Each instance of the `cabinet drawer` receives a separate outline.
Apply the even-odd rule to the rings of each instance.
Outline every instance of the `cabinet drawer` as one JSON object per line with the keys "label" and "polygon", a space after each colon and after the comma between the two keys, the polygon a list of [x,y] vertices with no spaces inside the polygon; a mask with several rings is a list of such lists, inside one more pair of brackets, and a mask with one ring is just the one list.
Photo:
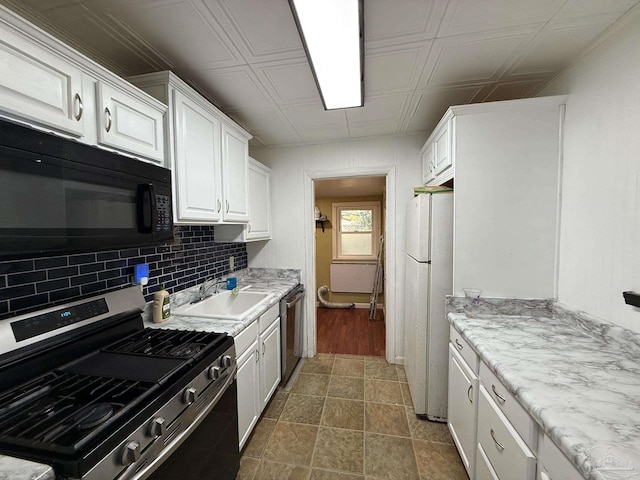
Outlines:
{"label": "cabinet drawer", "polygon": [[500,480],[533,480],[536,468],[536,459],[534,455],[517,433],[513,427],[491,399],[485,388],[481,385],[480,390],[478,410],[478,442],[484,451],[490,463]]}
{"label": "cabinet drawer", "polygon": [[500,480],[497,476],[490,463],[482,447],[479,444],[477,447],[476,459],[476,463],[475,480]]}
{"label": "cabinet drawer", "polygon": [[478,372],[479,357],[467,342],[463,338],[461,334],[452,326],[450,328],[450,340],[451,344],[455,347],[458,352],[463,358],[472,371],[477,374]]}
{"label": "cabinet drawer", "polygon": [[260,326],[259,333],[262,334],[279,316],[279,303],[277,303],[271,307],[271,308],[261,315],[259,321]]}
{"label": "cabinet drawer", "polygon": [[479,371],[480,382],[484,387],[488,394],[493,400],[495,404],[504,414],[527,445],[532,451],[536,451],[537,447],[537,425],[533,419],[510,392],[506,389],[493,372],[481,361]]}
{"label": "cabinet drawer", "polygon": [[581,480],[584,478],[573,464],[569,461],[555,444],[551,440],[548,436],[543,434],[540,437],[538,448],[538,472],[537,480]]}
{"label": "cabinet drawer", "polygon": [[247,349],[252,343],[256,342],[258,335],[258,322],[254,321],[241,332],[236,336],[234,338],[236,352],[236,356],[239,358]]}

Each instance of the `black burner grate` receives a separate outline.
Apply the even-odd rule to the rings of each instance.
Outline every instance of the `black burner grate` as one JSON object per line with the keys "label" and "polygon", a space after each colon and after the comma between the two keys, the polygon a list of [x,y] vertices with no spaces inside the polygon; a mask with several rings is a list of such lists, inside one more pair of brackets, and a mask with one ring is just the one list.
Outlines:
{"label": "black burner grate", "polygon": [[73,454],[89,443],[101,437],[113,422],[106,420],[114,419],[137,403],[144,396],[156,387],[156,384],[123,379],[114,379],[59,371],[55,371],[38,378],[0,396],[0,443],[8,443],[14,445],[40,449],[63,454]]}
{"label": "black burner grate", "polygon": [[206,351],[211,351],[226,339],[226,335],[217,333],[176,330],[146,329],[124,339],[115,342],[102,350],[106,352],[124,353],[176,358],[197,358]]}

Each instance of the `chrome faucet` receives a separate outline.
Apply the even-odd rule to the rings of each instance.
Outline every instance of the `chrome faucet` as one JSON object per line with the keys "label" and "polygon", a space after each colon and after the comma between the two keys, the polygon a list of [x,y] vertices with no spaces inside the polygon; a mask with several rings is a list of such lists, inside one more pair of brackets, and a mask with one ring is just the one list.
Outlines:
{"label": "chrome faucet", "polygon": [[[212,294],[207,295],[207,292],[210,288],[215,287],[214,294],[219,294],[219,285],[227,282],[226,280],[221,278],[216,280],[214,276],[209,278],[205,279],[202,283],[199,288],[198,293],[196,300],[195,300],[190,303],[196,303],[205,299],[212,295]],[[207,282],[214,282],[207,287]]]}

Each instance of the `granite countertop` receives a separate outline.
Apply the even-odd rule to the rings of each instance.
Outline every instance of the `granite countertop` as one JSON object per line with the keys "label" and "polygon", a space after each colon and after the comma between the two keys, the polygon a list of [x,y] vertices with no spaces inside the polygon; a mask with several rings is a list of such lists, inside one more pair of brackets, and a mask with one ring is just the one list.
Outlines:
{"label": "granite countertop", "polygon": [[590,480],[608,480],[626,478],[640,478],[640,335],[580,312],[574,312],[561,305],[549,303],[523,309],[510,307],[508,312],[487,313],[493,309],[467,305],[460,308],[464,300],[449,298],[449,321],[478,354],[483,362],[490,368],[573,464]]}
{"label": "granite countertop", "polygon": [[[250,291],[271,293],[269,300],[259,307],[248,312],[247,317],[240,320],[216,319],[188,316],[173,315],[163,323],[155,323],[150,320],[151,316],[146,312],[144,326],[150,328],[160,328],[223,332],[236,336],[263,313],[276,304],[300,282],[300,270],[270,269],[261,269],[249,268],[235,273],[237,280],[237,288],[241,289],[245,288]],[[172,312],[179,306],[191,301],[199,287],[194,288],[174,294],[171,299]]]}

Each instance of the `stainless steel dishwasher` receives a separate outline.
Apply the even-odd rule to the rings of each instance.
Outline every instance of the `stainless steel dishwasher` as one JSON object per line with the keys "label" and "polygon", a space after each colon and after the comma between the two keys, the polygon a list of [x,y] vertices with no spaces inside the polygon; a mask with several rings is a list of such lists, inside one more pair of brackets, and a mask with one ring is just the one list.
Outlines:
{"label": "stainless steel dishwasher", "polygon": [[281,365],[282,377],[281,384],[285,384],[288,380],[302,355],[303,337],[303,316],[302,314],[304,293],[305,291],[303,284],[298,284],[281,300],[280,305],[281,333]]}

